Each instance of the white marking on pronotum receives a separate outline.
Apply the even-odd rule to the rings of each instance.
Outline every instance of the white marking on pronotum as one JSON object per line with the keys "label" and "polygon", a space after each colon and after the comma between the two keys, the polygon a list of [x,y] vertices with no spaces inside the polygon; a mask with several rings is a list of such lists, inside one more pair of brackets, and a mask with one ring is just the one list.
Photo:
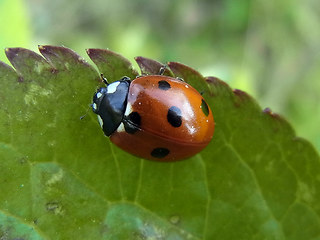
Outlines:
{"label": "white marking on pronotum", "polygon": [[101,117],[99,116],[101,115],[96,115],[98,116],[98,120],[101,127],[102,129],[103,127],[103,121]]}
{"label": "white marking on pronotum", "polygon": [[100,93],[99,91],[96,95],[97,98],[100,98],[102,95],[101,91]]}
{"label": "white marking on pronotum", "polygon": [[114,93],[115,92],[117,88],[120,83],[119,81],[112,83],[109,85],[108,85],[107,89],[107,93]]}
{"label": "white marking on pronotum", "polygon": [[117,129],[117,132],[125,132],[124,124],[122,122]]}
{"label": "white marking on pronotum", "polygon": [[95,102],[94,104],[93,102],[92,107],[94,110],[97,110],[97,106]]}
{"label": "white marking on pronotum", "polygon": [[132,111],[132,105],[129,103],[127,103],[126,110],[125,109],[125,114],[123,115],[128,116]]}

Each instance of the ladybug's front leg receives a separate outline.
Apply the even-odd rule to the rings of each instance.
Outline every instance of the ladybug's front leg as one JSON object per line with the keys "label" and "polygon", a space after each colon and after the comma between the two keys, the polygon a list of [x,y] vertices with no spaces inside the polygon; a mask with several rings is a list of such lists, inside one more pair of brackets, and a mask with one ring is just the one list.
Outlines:
{"label": "ladybug's front leg", "polygon": [[101,73],[100,76],[103,83],[107,86],[109,85],[108,80],[107,82],[107,78],[104,77],[103,73]]}
{"label": "ladybug's front leg", "polygon": [[[160,69],[158,75],[164,75],[165,70],[169,67],[167,65],[163,65]],[[184,79],[180,78],[181,77],[176,77],[176,79],[180,81],[185,82]]]}
{"label": "ladybug's front leg", "polygon": [[167,67],[168,66],[164,65],[160,67],[158,75],[164,75],[164,73],[167,68]]}

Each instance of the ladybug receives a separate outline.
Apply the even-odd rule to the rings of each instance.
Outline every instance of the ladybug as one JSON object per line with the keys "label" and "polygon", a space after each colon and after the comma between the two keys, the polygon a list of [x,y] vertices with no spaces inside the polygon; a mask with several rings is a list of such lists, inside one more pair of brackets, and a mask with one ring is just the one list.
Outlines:
{"label": "ladybug", "polygon": [[105,135],[109,137],[112,142],[122,149],[132,154],[145,159],[161,161],[174,161],[184,159],[192,156],[199,152],[208,145],[213,135],[214,129],[214,120],[211,110],[201,94],[190,85],[180,79],[162,75],[148,75],[144,76],[140,76],[131,81],[129,77],[124,77],[120,80],[109,84],[102,76],[106,86],[97,90],[93,97],[92,110],[98,115],[98,119]]}

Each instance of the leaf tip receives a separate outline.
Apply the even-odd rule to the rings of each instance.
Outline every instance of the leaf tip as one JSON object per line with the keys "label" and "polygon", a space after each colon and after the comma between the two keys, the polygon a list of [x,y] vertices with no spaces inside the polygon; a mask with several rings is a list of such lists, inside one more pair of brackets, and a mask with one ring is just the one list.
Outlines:
{"label": "leaf tip", "polygon": [[92,49],[88,48],[89,49],[85,49],[86,52],[89,56],[91,53]]}
{"label": "leaf tip", "polygon": [[38,45],[38,49],[40,53],[44,55],[47,54],[52,53],[52,49],[56,48],[54,46],[46,45]]}
{"label": "leaf tip", "polygon": [[211,76],[207,76],[209,77],[205,77],[206,82],[210,84],[216,85],[217,84],[222,84],[226,86],[230,86],[228,84],[217,77]]}
{"label": "leaf tip", "polygon": [[234,95],[238,97],[238,98],[242,100],[251,99],[251,96],[247,93],[239,89],[234,89],[232,90],[234,94]]}
{"label": "leaf tip", "polygon": [[281,119],[280,115],[276,113],[275,113],[268,107],[264,109],[263,112],[264,113],[271,116],[272,117],[277,119]]}
{"label": "leaf tip", "polygon": [[45,45],[38,45],[38,48],[40,51],[45,49]]}
{"label": "leaf tip", "polygon": [[274,119],[275,119],[282,122],[286,122],[287,125],[291,125],[286,121],[288,120],[285,119],[280,115],[274,112],[268,107],[264,109],[263,112],[264,113],[268,115]]}
{"label": "leaf tip", "polygon": [[48,45],[38,45],[38,49],[41,54],[48,59],[50,59],[46,56],[50,53],[51,53],[51,52],[48,47]]}
{"label": "leaf tip", "polygon": [[10,58],[11,59],[18,54],[19,50],[19,48],[5,48],[5,53],[7,57],[9,60],[10,62]]}
{"label": "leaf tip", "polygon": [[190,75],[195,76],[199,78],[203,78],[203,76],[196,70],[186,65],[179,62],[168,62],[168,65],[172,71],[175,75]]}
{"label": "leaf tip", "polygon": [[92,48],[88,48],[90,49],[86,49],[86,52],[91,60],[96,63],[97,62],[103,62],[103,63],[107,62],[107,57],[106,57],[109,53],[110,55],[109,51],[108,51],[104,49]]}
{"label": "leaf tip", "polygon": [[91,49],[85,49],[86,52],[89,56],[90,54]]}
{"label": "leaf tip", "polygon": [[[140,56],[138,56],[134,58],[138,65],[140,69],[142,74],[159,74],[160,69],[166,65],[162,63],[152,59],[147,58]],[[173,76],[173,74],[170,68],[166,67],[164,72],[163,75]]]}

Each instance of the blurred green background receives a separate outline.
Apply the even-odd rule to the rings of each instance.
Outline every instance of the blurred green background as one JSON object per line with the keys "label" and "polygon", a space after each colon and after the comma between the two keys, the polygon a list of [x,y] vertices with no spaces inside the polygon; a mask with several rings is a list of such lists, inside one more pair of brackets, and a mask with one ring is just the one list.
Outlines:
{"label": "blurred green background", "polygon": [[[205,0],[173,0],[169,1],[149,0],[95,0],[91,1],[81,0],[0,0],[0,47],[24,47],[37,51],[37,44],[63,45],[71,48],[87,59],[85,48],[108,48],[119,53],[132,60],[134,56],[144,56],[164,62],[169,61],[178,61],[197,69],[204,75],[216,76],[229,83],[232,88],[238,88],[247,92],[257,99],[263,108],[268,107],[286,117],[296,130],[298,135],[310,140],[320,150],[320,26],[320,0],[282,0],[278,1],[252,0]],[[4,51],[0,53],[0,60],[7,62]]]}

